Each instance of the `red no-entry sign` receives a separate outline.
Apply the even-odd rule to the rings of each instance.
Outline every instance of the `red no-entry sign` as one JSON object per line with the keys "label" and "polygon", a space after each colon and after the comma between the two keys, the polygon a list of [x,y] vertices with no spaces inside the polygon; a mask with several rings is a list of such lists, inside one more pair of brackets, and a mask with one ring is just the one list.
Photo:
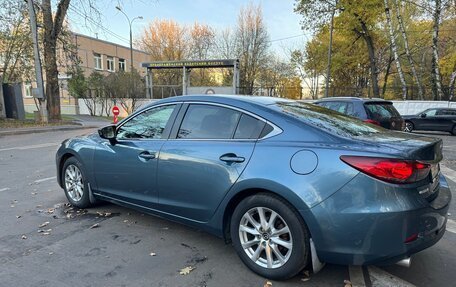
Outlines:
{"label": "red no-entry sign", "polygon": [[120,111],[118,107],[116,106],[115,105],[112,109],[112,111],[113,115],[118,116],[120,113]]}
{"label": "red no-entry sign", "polygon": [[115,105],[112,109],[112,112],[114,116],[113,118],[113,122],[115,125],[118,121],[118,118],[117,117],[120,113],[120,111],[118,107],[116,106]]}

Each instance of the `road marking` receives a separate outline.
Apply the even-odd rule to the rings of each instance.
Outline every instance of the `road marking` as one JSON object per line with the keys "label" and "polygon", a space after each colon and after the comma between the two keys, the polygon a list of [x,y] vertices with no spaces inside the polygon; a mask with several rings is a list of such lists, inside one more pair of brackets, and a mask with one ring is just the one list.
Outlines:
{"label": "road marking", "polygon": [[365,287],[365,281],[363,273],[362,266],[349,266],[349,272],[350,280],[352,287]]}
{"label": "road marking", "polygon": [[55,179],[56,179],[56,176],[52,176],[54,177],[50,177],[37,180],[33,181],[36,183],[39,183],[50,180]]}
{"label": "road marking", "polygon": [[26,150],[30,149],[41,148],[55,146],[59,145],[59,143],[45,143],[41,144],[31,145],[26,146],[14,147],[0,149],[0,153],[2,151],[19,150]]}
{"label": "road marking", "polygon": [[9,188],[1,188],[0,191],[1,192],[11,189]]}
{"label": "road marking", "polygon": [[372,283],[372,287],[414,287],[416,286],[412,284],[389,273],[383,270],[373,266],[369,266],[368,269],[371,282]]}
{"label": "road marking", "polygon": [[456,171],[443,165],[440,165],[440,169],[446,177],[450,179],[451,180],[456,183]]}
{"label": "road marking", "polygon": [[454,220],[448,219],[446,225],[446,230],[453,233],[456,233],[456,222]]}

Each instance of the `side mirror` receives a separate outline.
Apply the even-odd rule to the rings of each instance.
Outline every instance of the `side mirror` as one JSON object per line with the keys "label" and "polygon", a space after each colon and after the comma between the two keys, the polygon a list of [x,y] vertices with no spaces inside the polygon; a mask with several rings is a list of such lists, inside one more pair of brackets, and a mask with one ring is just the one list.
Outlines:
{"label": "side mirror", "polygon": [[111,140],[115,140],[116,136],[116,126],[114,125],[110,125],[105,127],[104,127],[98,130],[98,133],[100,137],[106,139]]}
{"label": "side mirror", "polygon": [[426,118],[427,115],[425,113],[421,113],[423,114],[420,114],[421,119],[422,118]]}

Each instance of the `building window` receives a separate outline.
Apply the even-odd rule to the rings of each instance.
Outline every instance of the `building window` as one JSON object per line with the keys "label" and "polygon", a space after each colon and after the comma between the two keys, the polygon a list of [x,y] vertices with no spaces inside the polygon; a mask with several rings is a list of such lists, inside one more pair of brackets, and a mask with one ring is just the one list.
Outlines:
{"label": "building window", "polygon": [[125,59],[119,59],[119,64],[118,62],[119,66],[119,71],[125,71],[126,66],[126,62]]}
{"label": "building window", "polygon": [[94,56],[94,68],[98,70],[102,70],[103,69],[102,64],[102,59],[101,54],[99,54],[95,53]]}
{"label": "building window", "polygon": [[29,98],[32,97],[32,85],[30,83],[26,83],[25,85],[24,83],[25,97]]}
{"label": "building window", "polygon": [[113,72],[115,71],[114,62],[114,61],[113,57],[107,57],[107,70]]}

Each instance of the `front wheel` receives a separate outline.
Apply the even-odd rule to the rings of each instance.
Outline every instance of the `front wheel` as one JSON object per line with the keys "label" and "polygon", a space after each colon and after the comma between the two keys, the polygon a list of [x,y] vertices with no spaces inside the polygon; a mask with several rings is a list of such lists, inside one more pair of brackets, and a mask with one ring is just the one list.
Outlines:
{"label": "front wheel", "polygon": [[77,159],[75,157],[71,157],[65,161],[61,172],[62,172],[63,185],[65,194],[69,202],[74,206],[80,208],[85,208],[91,205],[89,196],[88,183],[84,171],[82,163]]}
{"label": "front wheel", "polygon": [[414,126],[412,122],[407,121],[406,120],[405,125],[404,131],[407,132],[412,132],[414,128]]}
{"label": "front wheel", "polygon": [[245,199],[235,208],[232,218],[230,231],[234,247],[243,262],[252,270],[260,275],[271,279],[282,280],[291,278],[301,271],[307,264],[309,256],[309,235],[304,222],[292,206],[282,199],[276,196],[268,194],[256,194]]}

